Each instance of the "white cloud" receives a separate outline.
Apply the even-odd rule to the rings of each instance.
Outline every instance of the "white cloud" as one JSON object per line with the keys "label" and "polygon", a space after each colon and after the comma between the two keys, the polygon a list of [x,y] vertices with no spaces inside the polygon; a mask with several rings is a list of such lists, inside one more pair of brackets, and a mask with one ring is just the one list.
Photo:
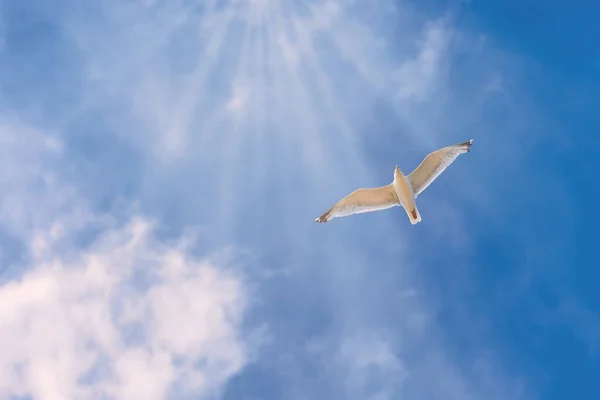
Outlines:
{"label": "white cloud", "polygon": [[218,392],[226,381],[247,363],[247,348],[240,336],[240,325],[246,306],[246,297],[243,281],[235,274],[206,260],[195,258],[184,245],[163,245],[154,237],[149,222],[138,218],[121,228],[108,231],[86,250],[75,250],[69,255],[54,254],[51,260],[36,263],[18,281],[14,280],[0,286],[0,335],[3,349],[0,355],[0,397],[29,395],[42,400],[70,398],[162,399],[175,384],[198,397]]}
{"label": "white cloud", "polygon": [[28,248],[35,257],[42,257],[51,242],[57,247],[66,230],[71,231],[83,228],[86,224],[105,219],[90,212],[86,204],[78,195],[75,187],[63,179],[60,168],[69,169],[69,163],[64,163],[64,146],[59,133],[50,130],[42,131],[26,125],[15,119],[0,117],[0,190],[3,194],[0,198],[0,216],[2,227],[19,240],[26,242]]}
{"label": "white cloud", "polygon": [[444,347],[434,320],[421,322],[416,326],[409,321],[415,313],[420,313],[420,307],[416,302],[413,307],[403,302],[397,306],[403,309],[404,318],[401,322],[401,326],[392,331],[385,329],[373,329],[372,325],[346,327],[337,335],[315,338],[308,342],[306,349],[309,354],[317,359],[324,378],[331,381],[341,382],[344,398],[351,399],[373,398],[379,400],[402,398],[420,399],[441,398],[452,400],[472,400],[484,398],[499,400],[526,398],[526,388],[522,382],[506,377],[500,368],[488,368],[495,363],[486,353],[471,363],[459,364]]}
{"label": "white cloud", "polygon": [[[347,372],[346,386],[350,392],[359,393],[365,397],[374,398],[381,400],[392,398],[394,393],[400,393],[409,373],[401,359],[394,354],[394,350],[391,344],[383,338],[379,338],[372,335],[373,334],[363,334],[345,338],[342,342],[335,357],[338,362]],[[377,390],[368,391],[369,386],[377,383]]]}
{"label": "white cloud", "polygon": [[542,321],[558,325],[566,325],[570,330],[575,338],[586,346],[590,357],[597,357],[600,347],[600,314],[594,310],[591,310],[583,306],[572,297],[562,296],[556,309],[544,313],[542,317]]}
{"label": "white cloud", "polygon": [[485,86],[484,91],[487,92],[494,92],[505,93],[505,90],[503,84],[503,80],[501,75],[497,74],[492,77],[487,85]]}
{"label": "white cloud", "polygon": [[279,35],[277,42],[281,50],[283,57],[288,64],[292,68],[297,66],[298,58],[299,57],[297,48],[292,44],[290,42],[288,38],[283,35]]}
{"label": "white cloud", "polygon": [[438,78],[441,63],[452,33],[441,21],[437,21],[426,26],[424,32],[423,37],[419,42],[419,51],[416,57],[405,62],[394,74],[394,81],[397,86],[397,96],[401,102],[421,101],[430,95],[432,90],[436,87],[436,81]]}
{"label": "white cloud", "polygon": [[334,20],[340,15],[341,9],[339,3],[329,0],[316,4],[311,4],[310,8],[312,16],[312,24],[315,29],[328,29],[331,25]]}
{"label": "white cloud", "polygon": [[249,92],[248,88],[244,86],[238,85],[234,89],[232,96],[227,103],[227,109],[232,112],[235,112],[243,108],[248,100]]}
{"label": "white cloud", "polygon": [[[50,132],[35,129],[13,120],[4,120],[0,126],[2,161],[7,166],[0,171],[2,227],[22,241],[26,256],[19,269],[14,268],[0,280],[0,398],[31,396],[36,399],[164,399],[172,389],[198,397],[218,393],[229,378],[241,370],[248,361],[251,347],[241,335],[241,325],[248,302],[245,281],[220,258],[198,258],[192,248],[194,241],[186,236],[175,242],[164,243],[155,236],[152,223],[142,217],[132,217],[124,224],[117,223],[116,217],[92,212],[90,202],[79,194],[76,186],[67,180],[65,170],[71,169],[61,140]],[[80,248],[80,235],[92,223],[103,232],[91,243]]]}

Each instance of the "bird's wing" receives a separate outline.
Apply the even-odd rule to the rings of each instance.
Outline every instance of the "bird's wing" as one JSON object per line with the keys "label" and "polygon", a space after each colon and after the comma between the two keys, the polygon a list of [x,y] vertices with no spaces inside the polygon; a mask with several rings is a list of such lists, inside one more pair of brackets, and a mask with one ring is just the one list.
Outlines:
{"label": "bird's wing", "polygon": [[472,139],[468,141],[443,148],[433,152],[427,155],[418,167],[407,176],[412,185],[415,197],[426,189],[461,153],[469,152],[473,141]]}
{"label": "bird's wing", "polygon": [[374,211],[386,209],[400,204],[392,184],[377,188],[362,188],[355,191],[342,199],[326,212],[316,219],[317,222],[327,222],[333,218],[346,216],[354,214]]}

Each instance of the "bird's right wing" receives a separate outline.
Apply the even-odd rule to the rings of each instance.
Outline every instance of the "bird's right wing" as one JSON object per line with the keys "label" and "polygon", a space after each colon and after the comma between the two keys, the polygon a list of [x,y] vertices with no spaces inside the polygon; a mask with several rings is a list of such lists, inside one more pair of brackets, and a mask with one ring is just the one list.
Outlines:
{"label": "bird's right wing", "polygon": [[317,222],[327,222],[333,218],[347,216],[354,214],[375,211],[390,208],[400,204],[392,184],[388,185],[376,188],[362,188],[353,192],[338,202],[333,207],[316,219]]}
{"label": "bird's right wing", "polygon": [[460,154],[470,151],[473,140],[471,140],[443,148],[428,154],[418,167],[407,176],[412,185],[415,197],[425,190]]}

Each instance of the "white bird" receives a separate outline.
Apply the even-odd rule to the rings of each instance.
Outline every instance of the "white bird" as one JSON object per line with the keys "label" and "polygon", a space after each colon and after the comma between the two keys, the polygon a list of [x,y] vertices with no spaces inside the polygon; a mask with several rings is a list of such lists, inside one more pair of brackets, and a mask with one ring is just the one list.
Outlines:
{"label": "white bird", "polygon": [[333,207],[317,218],[316,222],[326,223],[333,218],[347,216],[354,214],[381,210],[401,205],[406,211],[411,223],[416,224],[422,220],[415,202],[416,197],[422,192],[462,153],[470,152],[473,141],[472,139],[465,142],[442,148],[427,155],[418,167],[408,175],[404,175],[396,165],[394,172],[394,178],[392,183],[385,186],[374,188],[364,188],[358,189],[336,203]]}

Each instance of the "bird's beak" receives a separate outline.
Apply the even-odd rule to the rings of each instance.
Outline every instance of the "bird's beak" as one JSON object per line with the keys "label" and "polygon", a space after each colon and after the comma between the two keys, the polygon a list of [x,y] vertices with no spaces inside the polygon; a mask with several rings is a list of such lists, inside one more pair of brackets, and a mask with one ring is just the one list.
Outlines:
{"label": "bird's beak", "polygon": [[395,170],[398,171],[399,169],[397,165],[396,164]]}

